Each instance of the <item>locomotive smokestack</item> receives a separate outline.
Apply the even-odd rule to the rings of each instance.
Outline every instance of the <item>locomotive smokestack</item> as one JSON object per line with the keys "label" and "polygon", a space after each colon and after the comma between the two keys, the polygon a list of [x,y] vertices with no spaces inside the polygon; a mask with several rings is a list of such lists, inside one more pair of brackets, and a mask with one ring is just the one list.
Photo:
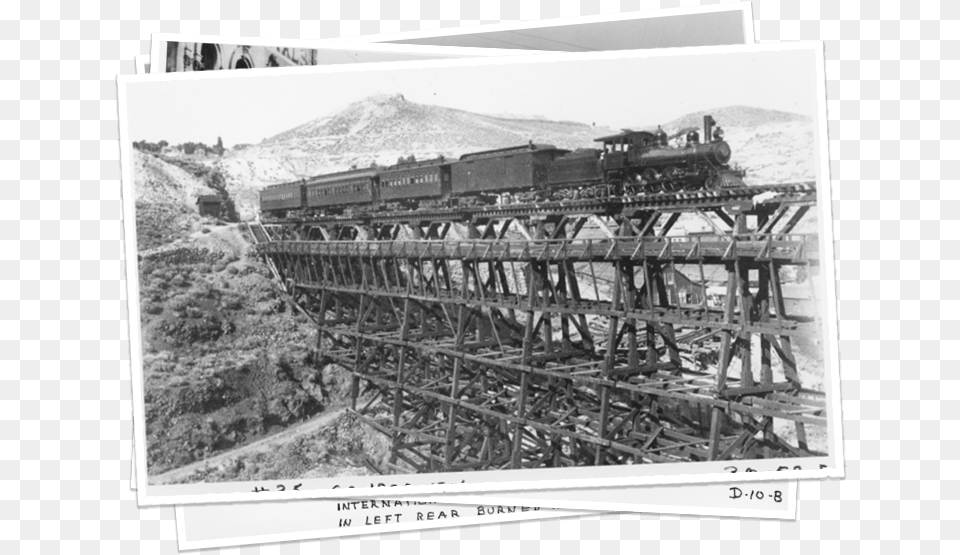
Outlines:
{"label": "locomotive smokestack", "polygon": [[712,142],[713,137],[712,136],[713,127],[716,123],[711,115],[704,115],[704,132],[703,143],[707,143]]}

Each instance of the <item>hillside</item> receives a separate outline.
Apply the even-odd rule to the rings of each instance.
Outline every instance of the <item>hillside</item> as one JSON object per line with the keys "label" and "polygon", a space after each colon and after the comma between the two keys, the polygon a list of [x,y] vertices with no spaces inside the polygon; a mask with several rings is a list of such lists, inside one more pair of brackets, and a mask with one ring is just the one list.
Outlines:
{"label": "hillside", "polygon": [[531,140],[567,148],[593,146],[593,139],[617,130],[578,123],[491,116],[406,101],[401,95],[376,95],[354,103],[334,115],[316,119],[267,139],[259,144],[229,153],[220,163],[241,212],[255,209],[257,189],[267,184],[346,169],[352,166],[369,167],[371,163],[392,164],[401,156],[415,155],[419,160],[440,155],[455,157],[467,152],[525,144]]}
{"label": "hillside", "polygon": [[811,123],[811,119],[803,115],[780,111],[746,106],[727,106],[688,114],[666,124],[664,128],[677,129],[688,127],[702,127],[704,116],[710,114],[722,127],[755,128],[767,125],[787,124],[796,122]]}
{"label": "hillside", "polygon": [[189,205],[195,202],[198,195],[205,194],[211,194],[213,191],[207,187],[203,180],[184,170],[172,164],[165,162],[157,157],[134,149],[134,179],[135,199],[139,202],[170,202]]}
{"label": "hillside", "polygon": [[186,235],[199,229],[201,220],[194,203],[198,195],[215,193],[206,186],[203,180],[180,168],[163,161],[152,155],[134,150],[134,166],[133,170],[136,213],[137,239],[138,250],[142,252],[174,244]]}

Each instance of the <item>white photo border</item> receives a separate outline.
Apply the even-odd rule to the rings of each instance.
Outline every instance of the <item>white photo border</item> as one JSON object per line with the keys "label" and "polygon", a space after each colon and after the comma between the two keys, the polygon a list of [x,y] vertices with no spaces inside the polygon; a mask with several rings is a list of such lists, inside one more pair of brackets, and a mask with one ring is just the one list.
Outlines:
{"label": "white photo border", "polygon": [[[260,533],[249,535],[226,536],[215,539],[192,540],[187,532],[189,526],[205,526],[205,518],[190,513],[203,505],[176,505],[177,538],[179,550],[190,550],[258,544],[392,533],[407,531],[535,520],[548,520],[620,513],[631,513],[699,517],[740,518],[787,521],[797,519],[797,481],[750,483],[749,490],[770,492],[770,488],[783,489],[784,508],[779,510],[756,508],[700,507],[643,503],[633,504],[619,503],[614,506],[610,504],[585,502],[583,508],[548,508],[542,504],[523,501],[517,499],[483,495],[472,499],[468,496],[432,497],[416,497],[414,501],[433,502],[438,504],[422,507],[426,509],[437,510],[462,508],[469,513],[474,513],[478,507],[500,506],[505,507],[539,507],[537,511],[508,513],[463,518],[455,520],[417,521],[403,523],[372,525],[357,527],[327,527],[295,532]],[[230,510],[248,510],[259,516],[267,507],[260,503],[233,503]],[[723,495],[729,494],[730,485],[716,484],[724,490]],[[683,494],[682,489],[696,486],[677,486],[677,494]],[[644,493],[637,487],[639,497]],[[399,497],[390,501],[405,500]],[[275,507],[277,502],[269,504]]]}
{"label": "white photo border", "polygon": [[[489,503],[504,505],[511,503],[522,503],[529,506],[546,501],[558,509],[623,510],[674,514],[787,519],[796,519],[796,481],[783,483],[790,508],[786,512],[743,509],[725,509],[714,506],[703,508],[654,505],[647,503],[638,505],[632,504],[587,501],[582,498],[561,500],[529,498],[518,499],[514,496],[503,498],[486,495],[467,501],[462,496],[442,497],[433,500],[438,503],[469,501],[476,504]],[[741,10],[746,13],[743,25],[745,43],[752,43],[752,20],[749,2],[735,5],[722,6],[720,10],[710,7],[703,9],[662,10],[637,14],[629,14],[625,17],[603,17],[591,16],[551,21],[559,26],[568,27],[575,24],[588,25],[592,23],[614,20],[626,21],[664,16],[685,15],[707,12]],[[313,47],[318,41],[266,41],[191,35],[162,35],[162,39],[189,42],[204,42],[218,44],[230,44],[238,42],[264,42],[274,46]],[[677,486],[670,489],[683,496],[692,495],[699,501],[713,500],[712,492],[699,488],[695,491],[689,491],[690,486]],[[286,541],[294,537],[288,535],[248,536],[254,544],[266,541]],[[460,36],[493,31],[504,25],[487,25],[465,28]],[[649,488],[653,486],[631,488],[640,496],[651,493]],[[329,537],[326,533],[318,532],[319,536],[315,534],[298,535],[297,538],[310,538]],[[570,494],[587,493],[592,490],[557,490],[549,493],[570,492]],[[136,471],[131,471],[131,489],[136,490]],[[197,547],[215,547],[222,544],[200,542]],[[143,59],[138,59],[138,73],[144,74]],[[526,28],[522,25],[509,24],[510,29]],[[532,22],[530,26],[543,27],[542,22]],[[192,544],[182,539],[181,547]],[[164,69],[161,59],[154,63]],[[530,54],[530,50],[521,50],[525,54]],[[551,518],[558,518],[555,513],[551,513]],[[178,515],[185,515],[184,511],[178,511]],[[528,492],[534,496],[540,492]]]}
{"label": "white photo border", "polygon": [[[372,54],[381,53],[386,55],[407,54],[412,56],[439,57],[436,59],[502,56],[516,56],[543,53],[539,51],[492,48],[438,46],[424,45],[406,45],[354,42],[337,39],[310,40],[292,39],[271,39],[247,37],[229,37],[225,36],[154,33],[151,38],[150,69],[149,74],[167,74],[164,51],[167,42],[188,42],[223,45],[234,45],[272,47],[286,47],[335,51],[347,51]],[[301,68],[321,66],[289,66],[284,68],[253,68],[253,70],[276,69],[296,70]],[[404,63],[397,61],[392,62],[371,62],[374,63]],[[197,72],[205,74],[214,72]]]}

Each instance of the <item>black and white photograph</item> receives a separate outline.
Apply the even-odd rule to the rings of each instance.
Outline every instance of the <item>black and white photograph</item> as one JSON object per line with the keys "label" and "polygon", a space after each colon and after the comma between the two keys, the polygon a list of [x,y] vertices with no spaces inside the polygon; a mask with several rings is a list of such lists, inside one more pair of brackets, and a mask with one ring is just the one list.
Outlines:
{"label": "black and white photograph", "polygon": [[350,43],[328,40],[289,40],[246,38],[240,45],[235,37],[157,33],[152,36],[152,73],[164,73],[397,61],[416,59],[420,47],[456,47],[471,56],[525,54],[541,51],[580,52],[748,44],[754,43],[752,8],[749,2],[642,11],[569,18],[564,18],[419,31],[360,36]]}
{"label": "black and white photograph", "polygon": [[343,486],[361,491],[385,482],[415,493],[752,480],[842,476],[831,246],[821,44],[793,44],[418,62],[120,78],[119,96],[125,195],[131,307],[140,500],[198,501],[298,496],[331,497]]}
{"label": "black and white photograph", "polygon": [[[552,490],[529,490],[441,496],[437,503],[476,503],[486,508],[485,515],[489,520],[510,516],[509,508],[524,504],[532,507],[547,504],[553,508],[632,511],[791,519],[796,517],[796,481],[753,483],[750,487],[769,495],[770,501],[744,504],[741,489],[732,489],[723,484],[700,484],[603,488],[575,488]],[[181,505],[177,514],[180,547],[220,547],[238,542],[249,544],[267,541],[287,541],[294,538],[316,538],[330,533],[330,521],[296,518],[301,514],[315,514],[336,508],[336,515],[343,507],[336,499],[307,501],[311,505],[295,506],[288,501],[276,502],[266,511],[262,503],[232,504],[233,510],[229,520],[235,522],[246,519],[241,528],[217,526],[223,516],[214,508],[222,505]],[[609,15],[562,19],[563,24],[545,28],[529,22],[530,29],[542,34],[576,27],[578,44],[586,48],[593,46],[597,37],[602,37],[608,47],[617,45],[609,43]],[[632,26],[619,37],[624,45],[631,44],[632,37],[644,30],[644,19],[678,15],[678,11],[692,17],[698,16],[701,10],[654,10],[656,11],[629,14]],[[498,28],[527,32],[512,24],[460,29],[459,39],[470,40],[473,35],[497,32]],[[176,42],[226,44],[236,39],[179,35]],[[149,56],[139,56],[136,61],[138,74],[148,73]],[[286,47],[312,48],[317,41],[287,41]],[[379,528],[405,525],[399,518],[392,522],[372,522]],[[136,470],[132,462],[131,487],[136,490]],[[729,26],[736,32],[743,28],[742,22],[732,22]],[[749,12],[749,4],[732,7]],[[197,540],[197,533],[207,534],[202,540]],[[344,528],[337,526],[337,533],[344,534]],[[430,501],[421,497],[418,501]]]}
{"label": "black and white photograph", "polygon": [[242,39],[205,35],[183,35],[156,33],[151,39],[150,73],[202,72],[229,70],[304,67],[331,65],[410,61],[414,60],[515,55],[537,53],[537,50],[523,49],[391,44],[386,44],[321,40],[310,41],[251,38]]}

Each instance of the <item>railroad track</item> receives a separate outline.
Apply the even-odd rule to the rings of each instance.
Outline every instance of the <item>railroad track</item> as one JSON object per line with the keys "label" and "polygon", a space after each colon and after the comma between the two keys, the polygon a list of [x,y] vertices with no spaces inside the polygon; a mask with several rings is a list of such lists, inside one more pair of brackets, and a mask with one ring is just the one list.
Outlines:
{"label": "railroad track", "polygon": [[493,205],[443,209],[417,210],[319,217],[310,219],[290,219],[266,221],[267,225],[346,225],[379,224],[430,221],[483,221],[496,218],[547,215],[592,214],[616,214],[639,210],[672,210],[676,211],[719,208],[753,202],[760,195],[773,195],[757,203],[776,203],[815,204],[817,188],[814,181],[786,184],[762,185],[745,187],[670,193],[661,193],[609,199],[590,199],[507,205]]}
{"label": "railroad track", "polygon": [[480,239],[470,240],[370,241],[270,241],[257,246],[260,253],[267,254],[342,256],[357,258],[447,259],[452,260],[504,261],[547,261],[566,260],[599,262],[620,259],[637,260],[645,258],[683,262],[694,262],[706,259],[730,260],[740,257],[789,262],[805,262],[818,259],[819,245],[817,236],[806,234],[788,235],[757,235],[713,237],[629,237],[598,239],[576,239],[509,241]]}

